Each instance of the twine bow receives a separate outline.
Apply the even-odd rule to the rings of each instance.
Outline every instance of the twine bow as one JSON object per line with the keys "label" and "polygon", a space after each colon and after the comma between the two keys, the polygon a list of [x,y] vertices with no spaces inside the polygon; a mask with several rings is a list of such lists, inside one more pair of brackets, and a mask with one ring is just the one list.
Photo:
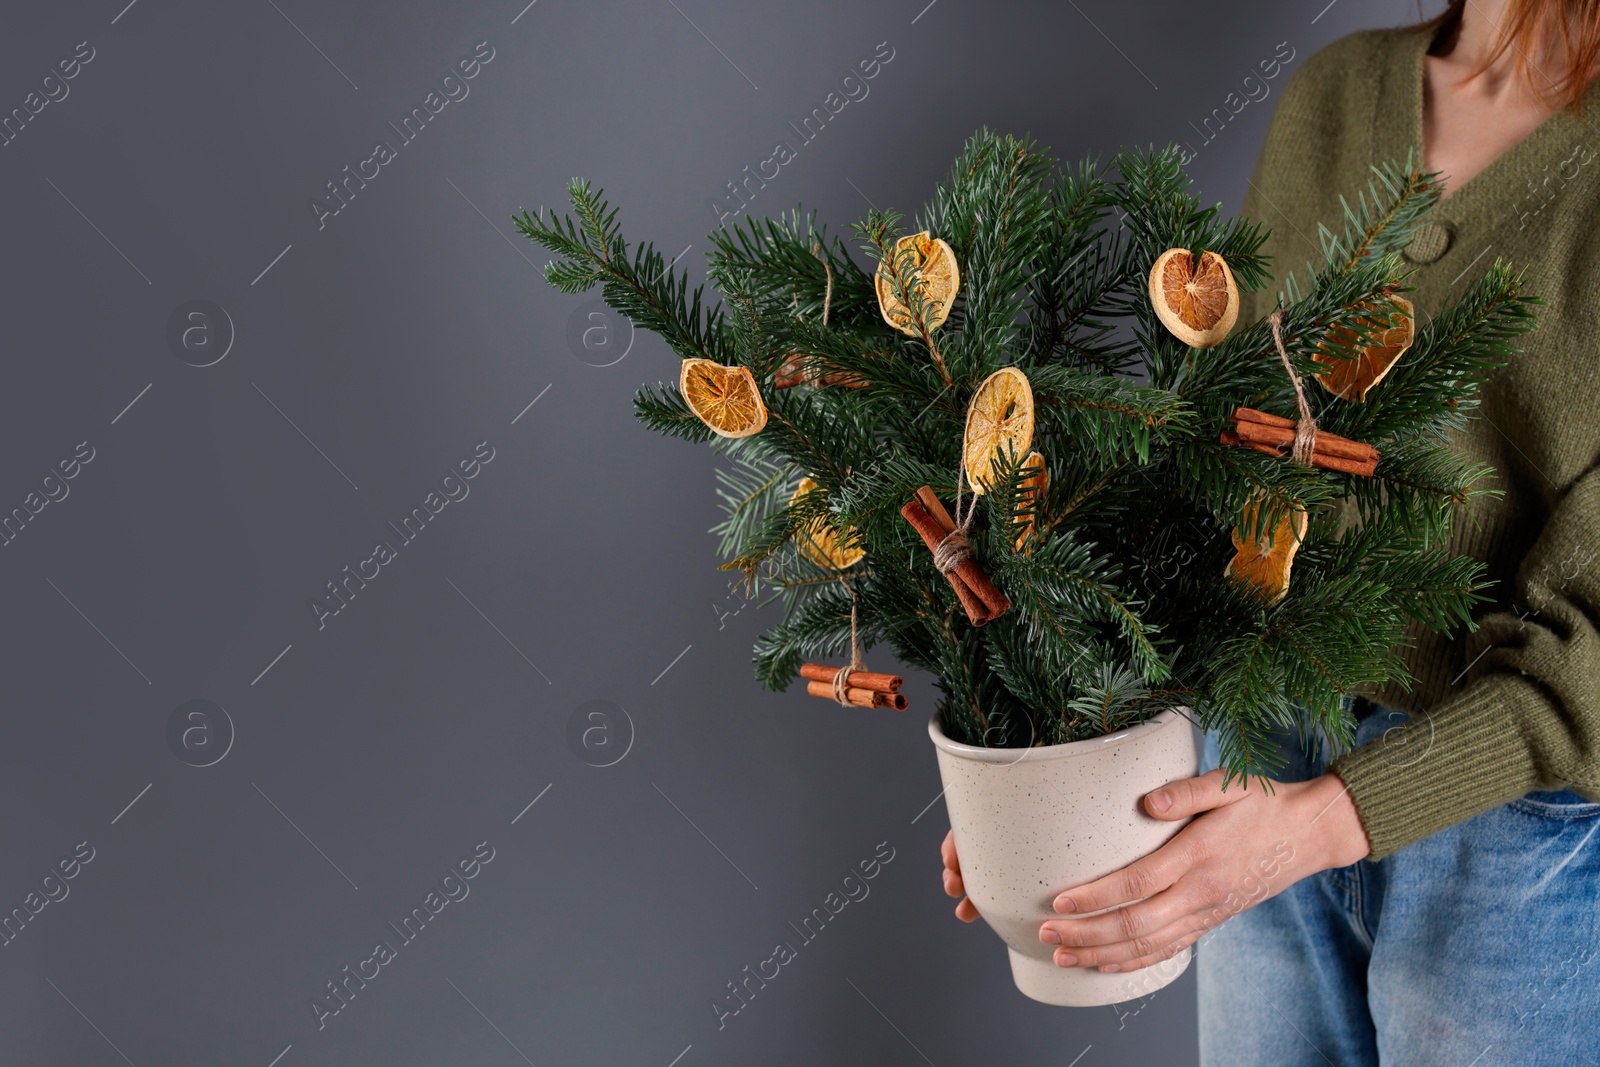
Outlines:
{"label": "twine bow", "polygon": [[1292,366],[1283,341],[1281,325],[1285,309],[1277,308],[1266,319],[1270,324],[1278,353],[1295,391],[1299,412],[1291,452],[1291,459],[1298,464],[1311,466],[1317,432],[1316,424],[1306,397],[1301,379]]}

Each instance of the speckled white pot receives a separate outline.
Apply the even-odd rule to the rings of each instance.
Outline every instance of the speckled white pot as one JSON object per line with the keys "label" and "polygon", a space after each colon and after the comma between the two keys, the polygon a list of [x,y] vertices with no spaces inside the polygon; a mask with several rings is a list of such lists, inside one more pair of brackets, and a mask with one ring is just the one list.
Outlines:
{"label": "speckled white pot", "polygon": [[1101,738],[1053,746],[1022,749],[988,749],[957,743],[942,735],[936,713],[929,722],[967,893],[990,926],[1008,943],[1015,985],[1032,999],[1058,1006],[1100,1006],[1137,998],[1167,985],[1186,969],[1191,956],[1188,950],[1164,962],[1130,973],[1103,973],[1093,969],[1056,967],[1052,959],[1054,947],[1038,941],[1040,923],[1057,916],[1050,907],[1058,892],[1108,874],[1155,850],[1178,831],[1184,822],[1160,822],[1142,812],[1142,795],[1169,782],[1198,774],[1198,754],[1191,723],[1176,710],[1167,710],[1142,725]]}

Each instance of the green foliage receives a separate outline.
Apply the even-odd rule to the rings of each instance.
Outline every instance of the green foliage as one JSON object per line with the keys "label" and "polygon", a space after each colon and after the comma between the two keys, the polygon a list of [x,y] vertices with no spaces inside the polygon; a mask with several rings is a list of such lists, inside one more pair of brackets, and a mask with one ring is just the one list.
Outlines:
{"label": "green foliage", "polygon": [[[1263,228],[1198,203],[1174,151],[1122,151],[1107,168],[1090,159],[1065,170],[1030,141],[979,132],[915,219],[874,211],[851,227],[865,263],[798,209],[778,219],[749,219],[713,234],[708,277],[722,298],[715,310],[647,244],[630,251],[601,192],[572,182],[573,217],[518,217],[518,228],[556,255],[546,277],[566,293],[600,287],[611,306],[662,337],[681,355],[749,367],[770,413],[761,433],[732,443],[712,436],[670,383],[640,390],[637,416],[656,431],[714,445],[729,457],[717,489],[727,517],[715,529],[726,566],[784,601],[784,617],[755,647],[757,678],[775,690],[791,684],[802,661],[847,657],[855,602],[861,639],[938,678],[942,729],[957,740],[994,746],[1053,744],[1101,736],[1178,705],[1218,736],[1230,775],[1271,773],[1264,733],[1284,725],[1349,737],[1345,695],[1404,675],[1408,628],[1469,626],[1483,568],[1446,550],[1453,516],[1481,490],[1486,471],[1449,450],[1448,438],[1476,409],[1478,389],[1532,323],[1531,302],[1508,267],[1497,264],[1418,333],[1414,347],[1360,405],[1331,397],[1310,379],[1326,358],[1353,358],[1405,282],[1399,252],[1437,199],[1437,182],[1405,165],[1378,166],[1335,232],[1322,228],[1324,264],[1286,283],[1283,341],[1317,406],[1320,429],[1375,445],[1383,454],[1375,479],[1311,469],[1218,442],[1237,405],[1292,415],[1295,399],[1267,323],[1241,324],[1214,349],[1191,350],[1162,327],[1146,297],[1149,266],[1168,247],[1217,251],[1247,291],[1267,284]],[[1038,495],[1022,486],[1021,456],[1000,456],[992,488],[976,500],[963,485],[975,558],[1014,605],[1002,618],[975,629],[899,509],[924,484],[954,504],[967,404],[984,378],[1009,365],[1028,374],[1037,406],[1033,446],[1047,458],[1049,486]],[[1260,536],[1298,506],[1310,515],[1286,597],[1268,605],[1225,576],[1237,526]],[[915,257],[894,247],[902,234],[927,230],[953,247],[962,281],[952,308],[933,308],[919,289]],[[843,575],[808,560],[797,544],[819,522],[867,554]],[[889,327],[878,310],[875,271],[910,313],[910,335]],[[810,380],[790,389],[774,381],[798,360]],[[1032,519],[1035,533],[1021,551],[1015,545],[1019,520]],[[793,496],[805,474],[820,491]]]}

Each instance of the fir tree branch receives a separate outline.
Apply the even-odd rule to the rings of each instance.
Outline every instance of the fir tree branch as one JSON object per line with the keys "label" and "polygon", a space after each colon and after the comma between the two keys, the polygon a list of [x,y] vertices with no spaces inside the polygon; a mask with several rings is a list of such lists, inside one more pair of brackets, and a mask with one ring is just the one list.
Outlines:
{"label": "fir tree branch", "polygon": [[566,259],[547,264],[546,277],[554,287],[569,293],[583,292],[600,283],[607,302],[638,325],[661,336],[678,355],[727,363],[719,313],[702,311],[702,286],[689,291],[687,270],[681,276],[671,271],[662,255],[650,243],[637,248],[631,261],[616,221],[617,213],[588,182],[575,178],[567,188],[579,222],[551,213],[550,223],[525,211],[512,221],[525,236]]}

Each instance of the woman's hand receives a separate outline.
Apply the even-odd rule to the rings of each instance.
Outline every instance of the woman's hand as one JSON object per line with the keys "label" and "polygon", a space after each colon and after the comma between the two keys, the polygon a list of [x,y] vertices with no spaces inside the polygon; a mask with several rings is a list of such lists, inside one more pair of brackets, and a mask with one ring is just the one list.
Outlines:
{"label": "woman's hand", "polygon": [[[1116,872],[1057,895],[1053,908],[1060,914],[1082,916],[1045,921],[1040,930],[1041,942],[1059,945],[1053,957],[1059,967],[1097,967],[1103,971],[1132,971],[1174,956],[1224,920],[1275,895],[1301,879],[1325,869],[1347,866],[1369,855],[1370,845],[1352,800],[1338,775],[1326,773],[1308,782],[1278,782],[1269,795],[1256,780],[1247,787],[1237,779],[1223,792],[1221,770],[1178,781],[1143,798],[1148,814],[1165,821],[1197,816],[1160,849]],[[963,891],[952,838],[944,843],[946,892],[955,897]],[[978,914],[970,901],[963,900],[956,913],[968,922]],[[1118,909],[1099,915],[1085,914],[1109,908]]]}
{"label": "woman's hand", "polygon": [[955,909],[955,915],[962,921],[968,923],[975,921],[980,915],[974,904],[964,896],[964,887],[960,874],[959,861],[954,843],[952,830],[948,832],[941,846],[941,853],[945,869],[943,875],[945,892],[950,896],[962,898]]}

